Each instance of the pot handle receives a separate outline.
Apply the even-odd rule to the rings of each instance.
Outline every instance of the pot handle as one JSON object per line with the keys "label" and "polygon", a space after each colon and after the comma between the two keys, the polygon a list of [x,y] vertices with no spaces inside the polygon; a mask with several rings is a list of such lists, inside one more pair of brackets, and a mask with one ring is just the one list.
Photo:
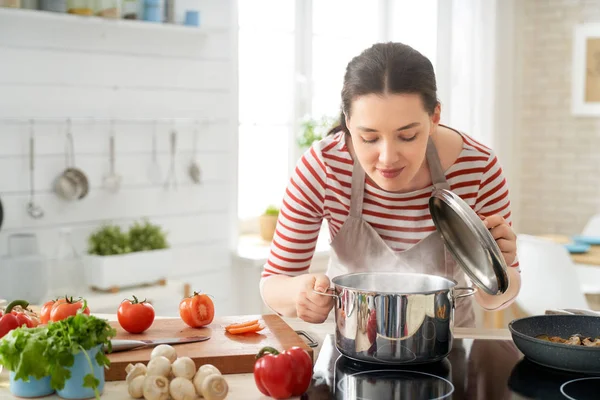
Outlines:
{"label": "pot handle", "polygon": [[453,291],[467,291],[467,293],[466,293],[454,295],[453,294],[454,300],[461,298],[466,297],[473,295],[474,295],[477,290],[476,288],[468,287],[457,287],[453,289],[455,290]]}
{"label": "pot handle", "polygon": [[338,303],[338,307],[341,307],[341,299],[337,294],[333,293],[328,293],[329,291],[333,291],[336,289],[332,288],[328,288],[325,292],[320,292],[313,289],[313,293],[321,295],[326,296],[332,297],[336,299]]}

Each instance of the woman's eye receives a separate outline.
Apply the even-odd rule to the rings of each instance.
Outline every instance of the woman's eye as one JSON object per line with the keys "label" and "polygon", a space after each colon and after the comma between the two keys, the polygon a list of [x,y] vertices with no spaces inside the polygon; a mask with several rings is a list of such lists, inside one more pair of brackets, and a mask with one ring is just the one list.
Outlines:
{"label": "woman's eye", "polygon": [[364,143],[375,143],[377,140],[377,138],[370,139],[362,138],[361,138]]}
{"label": "woman's eye", "polygon": [[400,136],[400,140],[407,142],[410,142],[416,139],[418,135],[418,133],[416,134],[411,137],[404,137]]}

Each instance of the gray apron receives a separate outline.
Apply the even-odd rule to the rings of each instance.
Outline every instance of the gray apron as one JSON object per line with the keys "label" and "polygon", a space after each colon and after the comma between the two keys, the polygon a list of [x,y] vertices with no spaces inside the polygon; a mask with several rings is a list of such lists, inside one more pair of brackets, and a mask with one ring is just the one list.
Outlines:
{"label": "gray apron", "polygon": [[[414,272],[442,276],[456,281],[459,286],[468,286],[465,273],[456,263],[451,254],[447,251],[440,234],[436,231],[406,250],[402,251],[395,251],[390,248],[370,224],[362,218],[363,201],[365,189],[365,173],[359,162],[355,159],[353,164],[350,207],[349,215],[339,231],[330,244],[332,249],[328,267],[326,274],[330,279],[346,273],[383,271]],[[441,166],[437,151],[430,136],[427,147],[426,158],[434,187],[450,190],[450,186],[447,182]],[[455,300],[455,326],[468,327],[475,327],[475,318],[471,297],[466,297]]]}

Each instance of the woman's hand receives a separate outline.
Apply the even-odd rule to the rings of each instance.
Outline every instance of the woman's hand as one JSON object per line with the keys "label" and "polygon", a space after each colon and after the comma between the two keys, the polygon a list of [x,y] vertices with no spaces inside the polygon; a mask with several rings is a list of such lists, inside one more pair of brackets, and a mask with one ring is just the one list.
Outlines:
{"label": "woman's hand", "polygon": [[516,243],[516,235],[510,226],[502,216],[496,214],[488,217],[483,218],[484,225],[490,230],[492,235],[496,241],[503,255],[507,265],[510,267],[514,262],[516,258],[516,252],[517,248]]}
{"label": "woman's hand", "polygon": [[334,299],[330,296],[319,295],[313,292],[313,289],[319,292],[325,293],[329,287],[330,281],[326,275],[322,274],[311,274],[307,275],[304,284],[304,289],[299,292],[296,301],[296,312],[298,317],[307,322],[314,323],[321,323],[326,320],[334,304]]}

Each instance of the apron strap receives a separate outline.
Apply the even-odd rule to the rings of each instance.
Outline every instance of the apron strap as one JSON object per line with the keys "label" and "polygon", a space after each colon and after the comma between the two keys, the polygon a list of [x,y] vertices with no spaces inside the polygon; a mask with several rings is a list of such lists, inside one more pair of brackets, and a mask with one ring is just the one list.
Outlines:
{"label": "apron strap", "polygon": [[438,153],[434,143],[433,142],[431,136],[429,136],[428,141],[426,152],[426,157],[427,161],[430,171],[432,181],[434,188],[439,189],[443,189],[450,190],[451,188],[447,181],[441,165]]}
{"label": "apron strap", "polygon": [[362,214],[363,203],[365,186],[365,173],[363,169],[358,161],[355,156],[352,172],[351,187],[350,212],[349,216],[360,218]]}

